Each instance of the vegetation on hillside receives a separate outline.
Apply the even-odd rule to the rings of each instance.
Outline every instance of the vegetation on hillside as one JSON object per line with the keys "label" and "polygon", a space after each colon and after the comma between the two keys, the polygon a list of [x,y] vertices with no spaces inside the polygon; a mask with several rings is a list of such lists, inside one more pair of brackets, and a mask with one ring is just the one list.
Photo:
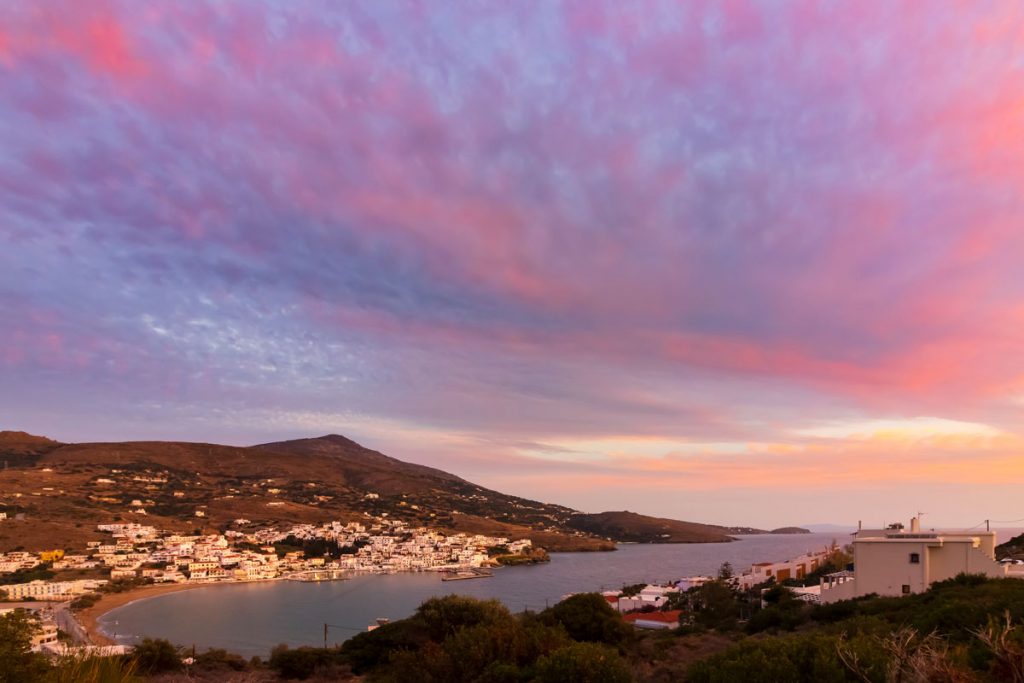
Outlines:
{"label": "vegetation on hillside", "polygon": [[771,605],[759,612],[743,627],[746,633],[760,635],[741,639],[737,645],[691,666],[686,673],[687,680],[699,682],[740,681],[1024,681],[1024,637],[1019,626],[1024,620],[1024,582],[1011,579],[991,580],[980,577],[964,576],[937,584],[927,593],[897,598],[867,598],[814,607],[786,595],[785,589],[780,589]]}

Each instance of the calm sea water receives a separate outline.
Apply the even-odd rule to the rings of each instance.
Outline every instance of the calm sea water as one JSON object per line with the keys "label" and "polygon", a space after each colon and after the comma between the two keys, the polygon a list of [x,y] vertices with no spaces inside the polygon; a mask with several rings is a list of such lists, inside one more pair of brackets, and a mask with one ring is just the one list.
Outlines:
{"label": "calm sea water", "polygon": [[246,656],[267,654],[274,645],[323,645],[323,624],[329,624],[329,642],[338,643],[359,632],[380,617],[399,619],[410,615],[419,604],[430,597],[454,593],[480,598],[498,598],[514,611],[542,609],[568,593],[612,589],[639,582],[662,582],[697,574],[712,574],[727,560],[740,572],[756,562],[784,560],[829,545],[834,538],[842,545],[850,539],[846,534],[820,533],[815,534],[745,536],[730,544],[622,545],[616,553],[556,553],[549,564],[497,569],[492,578],[444,582],[434,573],[409,573],[359,576],[351,580],[321,583],[279,582],[213,586],[140,600],[115,610],[100,619],[101,629],[121,642],[130,643],[144,636],[166,638],[179,645],[224,648]]}

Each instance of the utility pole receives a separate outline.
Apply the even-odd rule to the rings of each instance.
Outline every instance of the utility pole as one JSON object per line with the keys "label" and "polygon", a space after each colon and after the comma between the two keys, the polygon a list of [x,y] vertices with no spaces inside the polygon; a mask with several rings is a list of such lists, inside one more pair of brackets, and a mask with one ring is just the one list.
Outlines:
{"label": "utility pole", "polygon": [[327,650],[328,628],[328,624],[324,622],[323,630],[323,634],[324,650]]}
{"label": "utility pole", "polygon": [[990,520],[986,519],[985,522],[986,526],[986,530],[988,533],[991,529],[990,528]]}

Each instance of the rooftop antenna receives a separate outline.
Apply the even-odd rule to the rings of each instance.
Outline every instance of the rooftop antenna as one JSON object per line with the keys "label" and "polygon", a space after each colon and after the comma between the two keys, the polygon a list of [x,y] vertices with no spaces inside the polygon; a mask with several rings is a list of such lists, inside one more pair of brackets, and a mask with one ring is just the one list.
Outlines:
{"label": "rooftop antenna", "polygon": [[918,511],[916,517],[912,520],[911,525],[911,533],[920,532],[921,528],[921,519],[926,513]]}

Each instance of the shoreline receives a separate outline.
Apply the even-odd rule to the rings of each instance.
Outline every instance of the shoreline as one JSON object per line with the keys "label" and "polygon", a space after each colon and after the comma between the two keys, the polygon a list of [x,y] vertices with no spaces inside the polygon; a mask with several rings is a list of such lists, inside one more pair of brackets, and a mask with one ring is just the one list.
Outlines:
{"label": "shoreline", "polygon": [[173,593],[223,585],[237,585],[262,582],[234,581],[205,583],[182,583],[142,586],[120,593],[106,594],[94,605],[83,610],[73,613],[75,618],[86,632],[93,645],[115,645],[120,644],[102,630],[99,620],[110,612],[133,603]]}
{"label": "shoreline", "polygon": [[[131,604],[174,593],[205,588],[273,583],[288,580],[282,576],[271,579],[251,580],[237,580],[189,583],[158,584],[144,585],[120,593],[106,594],[92,606],[80,611],[70,613],[83,629],[91,645],[116,645],[121,644],[103,630],[99,622],[101,618],[113,611]],[[373,575],[379,572],[357,572],[361,574]],[[383,572],[388,574],[406,572]]]}
{"label": "shoreline", "polygon": [[[110,612],[134,603],[168,594],[191,590],[229,585],[242,585],[256,583],[273,583],[283,579],[279,578],[250,581],[219,581],[204,583],[182,583],[143,585],[121,593],[105,594],[96,604],[73,614],[93,645],[115,645],[120,644],[102,629],[99,620]],[[559,551],[548,551],[552,554],[574,554],[616,551],[619,545],[649,545],[653,546],[678,545],[721,544],[743,540],[738,538],[731,538],[727,541],[677,542],[661,542],[625,541],[616,542],[607,548],[583,548]],[[550,563],[550,555],[546,560],[517,563],[508,565],[496,564],[491,568],[500,568],[520,566],[531,566]],[[756,534],[758,536],[771,534]]]}
{"label": "shoreline", "polygon": [[[276,611],[262,606],[246,607],[246,617],[232,617],[233,606],[251,600],[263,604],[264,590],[258,595],[235,595],[235,591],[221,591],[151,603],[126,611],[124,627],[114,623],[112,612],[130,604],[176,592],[226,584],[268,583],[265,596],[271,605],[303,605],[315,611],[327,603],[316,596],[350,596],[330,608],[346,615],[340,622],[333,613],[314,618],[360,629],[380,615],[401,619],[429,597],[446,593],[467,594],[460,586],[471,586],[470,595],[516,603],[510,609],[543,609],[549,598],[557,601],[558,596],[570,591],[598,590],[598,586],[630,584],[638,580],[657,583],[652,573],[669,561],[683,565],[672,575],[693,575],[711,572],[723,558],[740,567],[767,559],[778,559],[806,551],[807,541],[830,535],[793,536],[759,535],[744,539],[747,543],[709,544],[703,551],[700,544],[623,544],[620,549],[628,554],[620,558],[609,555],[588,559],[577,553],[551,553],[551,563],[530,566],[494,568],[495,582],[442,584],[438,578],[421,576],[429,572],[391,572],[379,578],[392,580],[383,587],[397,596],[390,612],[379,607],[377,599],[365,597],[381,589],[376,586],[367,590],[368,584],[324,592],[290,591],[276,579],[255,582],[233,581],[139,586],[123,593],[108,594],[96,604],[76,615],[94,644],[112,644],[115,632],[122,642],[131,642],[131,637],[144,635],[200,643],[205,647],[220,647],[232,652],[263,656],[278,642],[317,646],[321,641],[301,618],[293,630],[261,625],[274,623]],[[224,624],[206,625],[202,615],[215,604],[226,607]],[[420,576],[407,584],[393,581],[394,576],[407,574]],[[280,589],[285,589],[284,602],[274,602]],[[141,620],[126,615],[145,613]],[[187,609],[178,608],[177,602],[187,605]]]}

